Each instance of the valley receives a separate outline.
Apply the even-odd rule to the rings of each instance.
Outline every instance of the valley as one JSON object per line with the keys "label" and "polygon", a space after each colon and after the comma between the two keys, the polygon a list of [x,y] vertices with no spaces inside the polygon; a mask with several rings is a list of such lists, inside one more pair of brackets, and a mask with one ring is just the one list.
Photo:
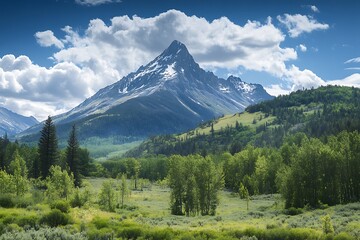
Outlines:
{"label": "valley", "polygon": [[[270,239],[359,239],[360,220],[358,216],[360,198],[358,148],[360,142],[359,125],[359,89],[346,87],[329,86],[316,89],[299,91],[247,107],[244,112],[226,115],[210,120],[187,132],[183,133],[151,137],[147,140],[118,145],[122,138],[88,138],[85,145],[79,144],[77,137],[77,128],[73,127],[65,148],[54,151],[56,143],[45,136],[56,137],[55,126],[49,117],[41,132],[42,137],[38,144],[38,148],[12,142],[1,137],[0,161],[1,165],[0,178],[1,191],[0,202],[0,239],[24,239],[33,234],[52,238],[61,233],[63,239]],[[48,168],[41,159],[44,141],[51,145],[54,164]],[[92,160],[88,148],[100,157]],[[108,148],[114,153],[107,156]],[[51,135],[43,135],[48,130]]]}

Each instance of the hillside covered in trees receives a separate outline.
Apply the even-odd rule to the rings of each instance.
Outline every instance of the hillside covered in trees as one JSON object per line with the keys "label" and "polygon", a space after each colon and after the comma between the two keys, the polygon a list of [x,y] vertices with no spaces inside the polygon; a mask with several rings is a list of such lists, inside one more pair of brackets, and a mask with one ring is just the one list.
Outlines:
{"label": "hillside covered in trees", "polygon": [[333,86],[327,86],[316,89],[312,89],[294,92],[288,95],[278,97],[273,100],[263,102],[246,108],[245,112],[230,116],[226,116],[202,124],[196,129],[180,135],[173,135],[155,136],[146,141],[136,148],[131,150],[124,155],[128,157],[137,157],[162,154],[168,156],[174,154],[186,155],[193,154],[200,154],[204,156],[208,154],[215,154],[221,152],[229,152],[233,154],[240,151],[250,144],[256,147],[280,147],[286,137],[294,134],[297,132],[303,132],[309,137],[316,137],[322,139],[327,139],[325,137],[345,131],[354,131],[360,129],[360,89],[356,88]]}

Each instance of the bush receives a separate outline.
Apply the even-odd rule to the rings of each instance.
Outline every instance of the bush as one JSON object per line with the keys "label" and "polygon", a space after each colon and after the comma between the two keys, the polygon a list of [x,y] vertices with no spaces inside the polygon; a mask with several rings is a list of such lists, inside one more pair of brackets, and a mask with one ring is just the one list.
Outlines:
{"label": "bush", "polygon": [[68,202],[63,200],[59,200],[57,201],[56,201],[50,205],[51,209],[57,209],[64,213],[68,213],[70,210],[70,206]]}
{"label": "bush", "polygon": [[79,233],[71,233],[65,230],[66,229],[56,228],[41,228],[37,230],[31,229],[24,231],[7,232],[2,235],[1,235],[0,239],[3,240],[15,240],[13,239],[20,240],[42,240],[46,239],[69,240],[82,240],[89,239]]}
{"label": "bush", "polygon": [[24,227],[31,228],[36,228],[38,221],[39,220],[37,216],[21,216],[23,217],[19,217],[16,219],[16,223],[20,226],[24,228]]}
{"label": "bush", "polygon": [[45,215],[40,219],[40,223],[43,224],[45,224],[51,227],[55,227],[63,225],[66,225],[70,223],[70,217],[66,214],[57,209],[53,209],[51,212]]}
{"label": "bush", "polygon": [[78,207],[80,208],[81,207],[84,205],[84,202],[80,194],[80,192],[77,188],[74,195],[74,197],[71,201],[71,205],[73,208]]}
{"label": "bush", "polygon": [[167,228],[165,229],[155,229],[146,233],[144,238],[146,239],[153,240],[170,240],[174,239],[174,234],[172,229],[171,228]]}
{"label": "bush", "polygon": [[291,207],[289,208],[285,210],[284,209],[284,214],[291,215],[291,216],[298,215],[303,213],[303,210],[301,208],[297,208]]}
{"label": "bush", "polygon": [[109,222],[108,219],[105,219],[96,217],[96,218],[93,219],[92,222],[98,230],[99,229],[105,228],[109,226]]}
{"label": "bush", "polygon": [[142,234],[143,232],[141,227],[133,226],[135,227],[131,227],[123,228],[122,230],[118,235],[118,237],[121,237],[127,239],[135,239],[139,238]]}
{"label": "bush", "polygon": [[354,238],[352,236],[345,232],[343,232],[339,233],[339,234],[335,236],[334,240],[353,240]]}
{"label": "bush", "polygon": [[7,208],[11,208],[15,207],[15,204],[12,197],[9,195],[2,195],[4,196],[0,196],[0,207]]}
{"label": "bush", "polygon": [[92,229],[87,232],[88,239],[91,240],[106,240],[113,239],[113,233],[111,229],[107,228],[103,228],[99,230],[97,229]]}
{"label": "bush", "polygon": [[16,200],[16,204],[15,204],[17,208],[26,208],[32,205],[33,205],[33,201],[31,199],[23,198],[19,198]]}

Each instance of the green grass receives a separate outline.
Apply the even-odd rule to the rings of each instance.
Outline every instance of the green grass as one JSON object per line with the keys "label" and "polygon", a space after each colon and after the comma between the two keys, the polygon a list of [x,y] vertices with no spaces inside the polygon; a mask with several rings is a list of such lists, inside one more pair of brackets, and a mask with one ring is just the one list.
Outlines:
{"label": "green grass", "polygon": [[[244,236],[244,234],[262,236],[261,234],[274,234],[278,236],[283,234],[302,233],[313,236],[322,236],[322,226],[321,217],[328,214],[334,227],[336,235],[342,232],[349,234],[355,239],[360,239],[360,203],[354,203],[329,207],[325,209],[304,209],[303,213],[294,216],[286,215],[283,209],[283,202],[278,194],[253,196],[249,204],[249,210],[246,209],[246,201],[239,198],[237,194],[226,191],[220,191],[220,203],[215,216],[199,216],[191,217],[170,215],[169,206],[170,189],[156,184],[150,184],[141,191],[132,191],[125,201],[127,207],[122,209],[117,208],[115,212],[100,211],[96,197],[105,178],[87,179],[92,186],[92,202],[81,208],[71,208],[68,214],[71,223],[64,228],[74,233],[84,231],[92,236],[102,235],[113,232],[117,233],[119,237],[128,234],[172,234],[177,236],[189,234],[194,236],[204,234],[214,234],[214,236],[228,236],[222,239],[229,239],[229,235]],[[14,208],[8,209],[0,208],[0,228],[5,226],[8,231],[25,231],[32,224],[39,223],[43,216],[48,214],[51,210],[48,204],[38,204],[25,208]],[[310,239],[304,236],[300,239]],[[317,237],[312,237],[311,239],[320,239]],[[196,239],[202,239],[201,235]],[[130,179],[127,184],[131,185]],[[238,239],[241,237],[233,237]]]}
{"label": "green grass", "polygon": [[[218,231],[238,229],[236,230],[244,230],[253,227],[261,229],[278,228],[309,228],[321,233],[322,229],[321,217],[330,214],[335,229],[335,233],[346,232],[360,238],[360,215],[356,213],[360,212],[360,203],[355,203],[335,206],[324,209],[313,210],[309,209],[298,215],[292,216],[285,214],[283,209],[284,205],[283,201],[278,194],[253,196],[249,204],[249,210],[246,209],[246,201],[239,198],[239,195],[226,191],[220,191],[220,203],[215,216],[198,216],[192,217],[170,215],[169,205],[170,189],[153,184],[150,188],[144,188],[143,191],[132,191],[131,195],[125,201],[125,205],[136,207],[134,210],[118,209],[117,214],[133,222],[161,228],[169,227],[180,230],[214,230]],[[101,184],[105,179],[89,179],[95,191],[99,191]],[[97,210],[93,214],[98,215],[101,211]],[[111,214],[107,216],[115,216]]]}
{"label": "green grass", "polygon": [[[237,113],[238,114],[226,115],[218,119],[214,120],[213,125],[214,131],[219,131],[228,127],[235,127],[237,121],[238,122],[253,129],[257,127],[266,123],[271,124],[274,120],[276,116],[270,116],[266,118],[264,113],[260,112],[251,113],[247,112]],[[203,134],[207,135],[211,133],[211,122],[210,122],[204,126],[200,126],[188,132],[178,135],[178,138],[186,139],[184,138],[188,137],[192,137],[198,134],[202,135]]]}

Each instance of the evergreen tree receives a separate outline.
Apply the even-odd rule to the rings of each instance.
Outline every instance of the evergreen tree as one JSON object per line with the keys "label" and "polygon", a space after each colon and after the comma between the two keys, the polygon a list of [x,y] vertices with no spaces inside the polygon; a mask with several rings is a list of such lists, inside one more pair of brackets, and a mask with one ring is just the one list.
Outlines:
{"label": "evergreen tree", "polygon": [[81,180],[79,168],[79,145],[76,134],[76,128],[74,124],[71,131],[69,135],[68,144],[66,150],[66,162],[68,166],[70,171],[73,173],[74,177],[74,182],[75,186],[79,187],[81,184]]}
{"label": "evergreen tree", "polygon": [[49,170],[51,166],[56,164],[58,156],[58,149],[56,133],[55,125],[54,125],[50,116],[49,116],[47,120],[45,122],[43,128],[40,133],[41,133],[41,136],[39,140],[38,147],[40,167],[41,174],[43,179],[45,179],[49,174]]}

